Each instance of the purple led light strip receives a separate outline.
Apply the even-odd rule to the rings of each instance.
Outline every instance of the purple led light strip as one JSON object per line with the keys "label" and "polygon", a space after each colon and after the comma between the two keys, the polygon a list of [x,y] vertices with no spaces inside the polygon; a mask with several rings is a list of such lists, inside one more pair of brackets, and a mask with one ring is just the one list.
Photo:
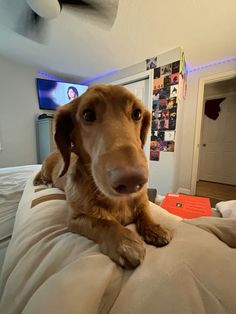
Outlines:
{"label": "purple led light strip", "polygon": [[236,56],[232,56],[221,60],[214,61],[210,63],[198,66],[193,67],[187,66],[188,73],[199,71],[216,65],[232,62],[236,61]]}
{"label": "purple led light strip", "polygon": [[[213,66],[236,61],[236,56],[232,56],[221,60],[214,61],[207,64],[202,65],[193,67],[187,65],[187,72],[189,73],[203,70],[209,68]],[[108,76],[117,72],[118,72],[118,69],[112,69],[112,70],[102,73],[98,75],[79,82],[80,84],[84,84],[92,82],[100,78]],[[37,73],[41,75],[54,80],[62,81],[64,81],[56,77],[51,74],[46,72],[38,71]]]}

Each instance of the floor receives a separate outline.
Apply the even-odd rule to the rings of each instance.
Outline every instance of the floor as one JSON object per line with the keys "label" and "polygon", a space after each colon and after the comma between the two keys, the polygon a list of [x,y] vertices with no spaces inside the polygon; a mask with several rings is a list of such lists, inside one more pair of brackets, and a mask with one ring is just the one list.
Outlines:
{"label": "floor", "polygon": [[197,182],[196,195],[199,196],[209,197],[211,200],[211,205],[214,206],[214,204],[220,201],[224,201],[236,199],[236,186],[223,184],[219,183],[210,182],[206,181],[201,181],[201,180]]}

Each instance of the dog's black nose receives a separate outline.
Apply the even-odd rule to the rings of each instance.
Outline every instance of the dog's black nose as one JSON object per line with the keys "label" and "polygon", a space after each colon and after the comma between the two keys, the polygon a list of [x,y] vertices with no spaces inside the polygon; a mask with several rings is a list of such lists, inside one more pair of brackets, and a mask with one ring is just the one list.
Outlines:
{"label": "dog's black nose", "polygon": [[145,167],[141,166],[137,166],[139,167],[130,169],[129,168],[115,169],[110,172],[110,182],[112,187],[117,193],[122,194],[129,194],[134,193],[139,191],[147,181],[147,175]]}

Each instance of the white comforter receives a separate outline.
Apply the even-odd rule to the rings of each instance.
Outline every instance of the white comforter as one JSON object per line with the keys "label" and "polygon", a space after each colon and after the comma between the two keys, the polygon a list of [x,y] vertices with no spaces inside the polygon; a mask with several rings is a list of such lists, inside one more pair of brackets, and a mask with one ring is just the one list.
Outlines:
{"label": "white comforter", "polygon": [[16,212],[25,186],[27,181],[31,176],[33,172],[34,172],[41,167],[38,165],[30,165],[26,166],[20,166],[14,167],[0,168],[0,272],[5,255],[6,250],[12,233],[15,219]]}

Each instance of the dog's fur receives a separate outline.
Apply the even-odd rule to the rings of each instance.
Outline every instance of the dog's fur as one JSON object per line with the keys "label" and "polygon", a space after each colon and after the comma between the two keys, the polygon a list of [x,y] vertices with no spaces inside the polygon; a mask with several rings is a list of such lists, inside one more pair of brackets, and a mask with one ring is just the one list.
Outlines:
{"label": "dog's fur", "polygon": [[[69,229],[73,232],[80,234],[98,243],[102,252],[124,268],[133,268],[138,266],[145,256],[145,248],[142,239],[134,232],[123,226],[135,222],[139,233],[147,243],[157,246],[167,245],[171,238],[170,232],[164,227],[154,223],[150,215],[146,183],[148,179],[147,163],[143,149],[150,124],[150,114],[142,103],[124,87],[113,85],[97,85],[88,89],[86,93],[59,109],[56,115],[55,141],[59,150],[52,153],[44,162],[41,170],[35,178],[34,185],[51,183],[55,186],[65,190],[67,200],[70,210],[68,222]],[[85,120],[87,111],[96,113],[96,120],[91,122]],[[134,109],[139,109],[140,117],[137,112],[134,116]]]}

